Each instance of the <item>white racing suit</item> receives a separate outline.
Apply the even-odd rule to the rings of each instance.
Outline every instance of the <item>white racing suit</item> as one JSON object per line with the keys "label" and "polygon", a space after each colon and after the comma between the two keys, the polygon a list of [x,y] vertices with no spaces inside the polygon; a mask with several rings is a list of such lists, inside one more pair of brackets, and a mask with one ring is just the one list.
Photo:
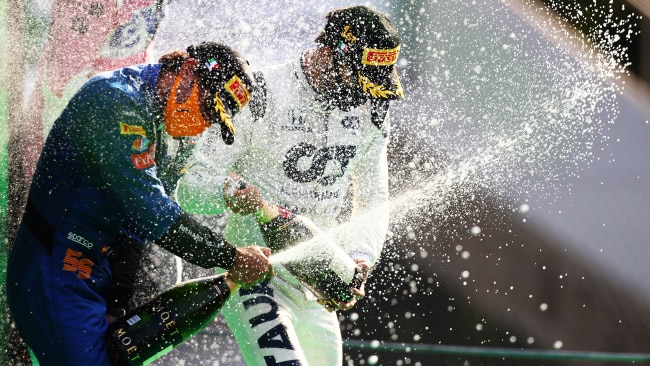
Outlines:
{"label": "white racing suit", "polygon": [[[178,201],[186,211],[202,214],[215,214],[224,210],[222,187],[223,177],[229,170],[240,174],[245,181],[258,187],[265,199],[309,218],[350,256],[347,260],[362,258],[374,265],[380,255],[388,227],[388,182],[387,149],[389,125],[386,108],[380,121],[372,123],[370,102],[346,113],[336,109],[328,111],[316,100],[317,95],[306,79],[298,61],[261,70],[266,84],[265,106],[263,116],[253,104],[234,119],[238,134],[233,145],[224,147],[218,129],[210,130],[199,141],[191,168],[181,180],[177,192]],[[315,296],[279,264],[275,264],[277,275],[271,280],[234,294],[223,309],[223,313],[236,338],[248,365],[342,365],[342,340],[336,313],[328,311],[317,302]],[[264,244],[258,225],[252,215],[231,214],[224,233],[225,239],[236,245]],[[352,189],[352,209],[346,212],[346,193]],[[352,278],[353,270],[339,274],[346,282]],[[338,222],[345,215],[344,223]]]}

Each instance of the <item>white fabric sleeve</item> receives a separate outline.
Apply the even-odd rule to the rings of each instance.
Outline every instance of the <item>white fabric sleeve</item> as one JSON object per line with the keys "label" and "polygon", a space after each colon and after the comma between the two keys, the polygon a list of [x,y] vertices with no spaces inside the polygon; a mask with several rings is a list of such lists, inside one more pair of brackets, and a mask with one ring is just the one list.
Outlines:
{"label": "white fabric sleeve", "polygon": [[352,175],[352,185],[353,193],[352,212],[349,220],[333,229],[328,234],[352,259],[366,259],[374,266],[381,254],[388,230],[389,218],[389,210],[388,173],[387,152],[389,125],[389,118],[387,114],[382,131],[373,127],[375,133],[371,142],[363,153],[361,160]]}
{"label": "white fabric sleeve", "polygon": [[222,191],[225,178],[238,157],[243,154],[249,139],[252,125],[252,118],[249,108],[245,108],[242,112],[233,118],[236,129],[235,142],[231,145],[227,145],[222,141],[220,126],[216,125],[211,126],[199,139],[187,171],[178,183],[176,194],[178,202],[183,210],[197,214],[222,214],[226,208]]}

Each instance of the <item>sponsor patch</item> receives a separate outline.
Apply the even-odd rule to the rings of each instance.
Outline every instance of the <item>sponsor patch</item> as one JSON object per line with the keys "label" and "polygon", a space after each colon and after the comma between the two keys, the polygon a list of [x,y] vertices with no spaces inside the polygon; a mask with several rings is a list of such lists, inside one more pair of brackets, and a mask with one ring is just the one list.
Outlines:
{"label": "sponsor patch", "polygon": [[237,103],[240,109],[244,107],[248,103],[250,99],[250,94],[246,86],[236,74],[225,84],[226,89],[233,97]]}
{"label": "sponsor patch", "polygon": [[366,65],[377,66],[388,66],[393,65],[396,61],[398,57],[400,49],[400,46],[393,49],[378,49],[364,48],[363,56],[362,60],[362,64]]}
{"label": "sponsor patch", "polygon": [[148,150],[139,154],[135,154],[131,155],[131,159],[134,166],[137,170],[147,169],[155,164],[154,156],[155,158],[155,151],[154,144],[150,144],[150,146]]}
{"label": "sponsor patch", "polygon": [[132,147],[134,151],[142,152],[148,149],[148,148],[150,144],[150,140],[144,137],[140,138],[139,138],[134,141]]}
{"label": "sponsor patch", "polygon": [[89,241],[85,238],[75,233],[71,232],[70,231],[67,235],[67,239],[71,241],[81,245],[89,249],[90,249],[94,246],[92,242]]}
{"label": "sponsor patch", "polygon": [[145,137],[146,137],[146,130],[141,126],[131,125],[121,122],[119,123],[120,129],[120,134],[125,135],[134,135],[132,134],[139,135]]}

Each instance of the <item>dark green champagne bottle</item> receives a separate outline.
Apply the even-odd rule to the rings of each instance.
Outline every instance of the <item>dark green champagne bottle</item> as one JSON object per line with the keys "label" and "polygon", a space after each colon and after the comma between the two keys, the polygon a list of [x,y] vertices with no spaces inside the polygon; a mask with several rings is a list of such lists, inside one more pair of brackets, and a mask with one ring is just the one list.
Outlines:
{"label": "dark green champagne bottle", "polygon": [[116,360],[118,365],[145,365],[160,357],[204,328],[217,314],[236,286],[226,274],[216,275],[187,281],[172,287],[162,292],[150,301],[130,311],[109,326],[107,333],[112,356]]}
{"label": "dark green champagne bottle", "polygon": [[[331,258],[315,258],[290,260],[284,260],[280,263],[321,300],[347,303],[353,299],[353,295],[350,290],[353,287],[360,288],[365,280],[366,273],[356,270],[351,283],[346,283],[330,268]],[[276,253],[310,239],[322,233],[316,225],[308,219],[282,207],[267,204],[263,209],[265,213],[256,215],[263,236],[268,246]],[[259,217],[272,217],[269,221],[260,222]]]}
{"label": "dark green champagne bottle", "polygon": [[272,210],[270,215],[276,215],[270,221],[264,222],[258,221],[262,234],[267,245],[275,253],[283,250],[296,244],[310,239],[321,232],[312,222],[301,216],[297,215],[291,211],[282,207],[276,206],[267,210]]}

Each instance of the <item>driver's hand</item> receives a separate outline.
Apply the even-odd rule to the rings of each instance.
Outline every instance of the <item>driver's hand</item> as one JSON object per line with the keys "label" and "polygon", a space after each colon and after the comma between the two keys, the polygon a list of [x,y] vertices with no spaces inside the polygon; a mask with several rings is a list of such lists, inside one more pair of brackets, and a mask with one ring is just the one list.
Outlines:
{"label": "driver's hand", "polygon": [[223,189],[224,195],[224,199],[228,208],[229,208],[234,212],[243,215],[251,214],[256,212],[263,206],[264,202],[262,195],[258,188],[251,184],[246,183],[238,174],[230,172],[227,179],[225,180]]}
{"label": "driver's hand", "polygon": [[346,302],[335,299],[320,299],[317,301],[330,312],[338,310],[348,310],[354,307],[358,301],[366,296],[365,286],[370,268],[370,263],[364,259],[356,259],[354,260],[357,265],[355,272],[355,278],[351,284],[350,291],[353,296],[351,300]]}
{"label": "driver's hand", "polygon": [[269,248],[252,245],[252,246],[237,248],[237,253],[234,265],[229,270],[230,277],[235,283],[240,285],[245,288],[260,282],[268,278],[272,278],[275,274],[273,267],[269,260],[271,253],[271,249]]}

